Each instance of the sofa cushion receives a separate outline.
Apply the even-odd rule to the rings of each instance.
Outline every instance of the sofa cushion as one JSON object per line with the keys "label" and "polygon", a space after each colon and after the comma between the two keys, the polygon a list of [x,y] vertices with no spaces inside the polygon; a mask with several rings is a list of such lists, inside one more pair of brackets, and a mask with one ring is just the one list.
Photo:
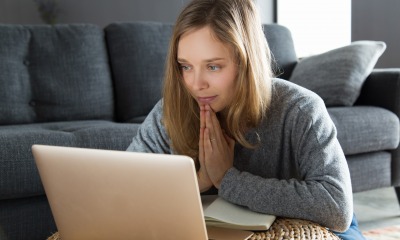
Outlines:
{"label": "sofa cushion", "polygon": [[350,155],[346,156],[347,161],[351,175],[352,188],[353,192],[359,192],[378,188],[387,187],[391,187],[391,167],[392,157],[390,152],[384,151],[378,151],[380,152],[375,152],[363,154]]}
{"label": "sofa cushion", "polygon": [[334,123],[337,129],[337,136],[345,154],[347,155],[394,149],[399,145],[399,120],[394,113],[382,108],[366,106],[355,106],[353,107],[332,107],[328,108],[328,112]]}
{"label": "sofa cushion", "polygon": [[173,25],[169,23],[141,22],[135,22],[133,23],[115,23],[111,24],[105,28],[106,37],[109,50],[111,68],[115,85],[116,99],[116,116],[118,121],[127,122],[141,122],[159,100],[161,99],[164,70],[164,64],[169,46],[169,41],[172,34]]}
{"label": "sofa cushion", "polygon": [[35,197],[9,200],[0,200],[0,240],[7,240],[26,239],[33,240],[47,240],[51,234],[56,232],[57,230],[49,204],[45,195]]}
{"label": "sofa cushion", "polygon": [[0,24],[0,124],[16,124],[55,121],[63,121],[93,119],[113,119],[113,90],[106,49],[102,29],[97,26],[85,24],[48,26],[44,25],[14,25]]}
{"label": "sofa cushion", "polygon": [[371,41],[357,41],[347,46],[332,50],[325,53],[305,58],[298,62],[289,80],[313,91],[319,95],[324,101],[327,106],[352,106],[359,96],[363,83],[374,67],[378,59],[382,54],[386,47],[385,42]]}
{"label": "sofa cushion", "polygon": [[126,150],[136,132],[139,125],[135,124],[125,124],[99,120],[97,121],[81,121],[59,122],[35,124],[4,126],[0,126],[0,199],[7,199],[45,194],[44,193],[31,150],[32,144],[41,144],[105,149]]}
{"label": "sofa cushion", "polygon": [[298,61],[295,51],[294,45],[290,30],[284,26],[276,24],[263,24],[263,30],[269,46],[271,51],[272,59],[272,68],[277,78],[278,77],[287,80],[289,79]]}

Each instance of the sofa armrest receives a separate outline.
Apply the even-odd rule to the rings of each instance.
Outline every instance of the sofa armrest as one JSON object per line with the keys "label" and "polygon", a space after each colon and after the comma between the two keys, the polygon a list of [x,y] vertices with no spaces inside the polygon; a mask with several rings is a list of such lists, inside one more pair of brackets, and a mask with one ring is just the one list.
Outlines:
{"label": "sofa armrest", "polygon": [[[375,69],[368,77],[365,82],[363,86],[359,97],[355,104],[356,105],[370,105],[375,106],[382,107],[389,110],[393,112],[400,118],[400,68],[388,68],[386,69]],[[400,147],[396,147],[398,148],[392,151],[391,173],[392,181],[392,186],[400,186]]]}
{"label": "sofa armrest", "polygon": [[391,111],[395,113],[400,118],[400,68],[387,68],[385,69],[374,69],[368,77],[365,82],[363,86],[359,97],[355,104],[356,105],[366,105],[382,107]]}

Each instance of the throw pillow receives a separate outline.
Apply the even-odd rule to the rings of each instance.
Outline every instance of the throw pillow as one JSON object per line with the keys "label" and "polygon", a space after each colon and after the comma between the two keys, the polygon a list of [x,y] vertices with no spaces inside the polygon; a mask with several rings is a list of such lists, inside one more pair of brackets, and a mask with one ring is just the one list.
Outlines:
{"label": "throw pillow", "polygon": [[305,58],[299,61],[294,70],[289,80],[297,84],[315,92],[324,100],[326,106],[350,106],[354,104],[360,93],[363,83],[373,69],[376,63],[386,48],[386,43],[379,41],[356,41],[349,45],[339,48],[317,55]]}

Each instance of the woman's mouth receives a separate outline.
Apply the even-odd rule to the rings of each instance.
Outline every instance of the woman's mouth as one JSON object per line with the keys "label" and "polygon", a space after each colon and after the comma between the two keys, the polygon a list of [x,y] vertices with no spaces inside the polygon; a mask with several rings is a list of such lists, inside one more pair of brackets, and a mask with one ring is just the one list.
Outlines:
{"label": "woman's mouth", "polygon": [[209,104],[214,101],[215,98],[216,100],[217,96],[210,96],[208,97],[198,97],[197,99],[199,103],[204,104]]}

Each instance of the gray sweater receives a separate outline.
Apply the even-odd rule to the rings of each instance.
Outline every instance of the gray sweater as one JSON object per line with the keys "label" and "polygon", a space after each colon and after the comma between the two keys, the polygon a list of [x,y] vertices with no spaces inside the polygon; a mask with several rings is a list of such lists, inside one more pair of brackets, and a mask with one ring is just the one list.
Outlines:
{"label": "gray sweater", "polygon": [[[272,101],[266,117],[259,127],[248,132],[247,137],[252,143],[258,133],[262,143],[255,149],[247,149],[236,143],[234,155],[234,166],[227,172],[222,181],[218,194],[223,198],[233,203],[247,207],[254,211],[285,217],[305,219],[313,221],[336,231],[345,231],[349,226],[353,215],[352,192],[349,172],[345,156],[337,139],[336,129],[326,110],[323,100],[312,92],[287,81],[279,79],[272,79]],[[127,151],[163,153],[170,154],[174,151],[170,148],[168,136],[161,122],[162,114],[162,101],[160,101],[150,113],[138,131]]]}

